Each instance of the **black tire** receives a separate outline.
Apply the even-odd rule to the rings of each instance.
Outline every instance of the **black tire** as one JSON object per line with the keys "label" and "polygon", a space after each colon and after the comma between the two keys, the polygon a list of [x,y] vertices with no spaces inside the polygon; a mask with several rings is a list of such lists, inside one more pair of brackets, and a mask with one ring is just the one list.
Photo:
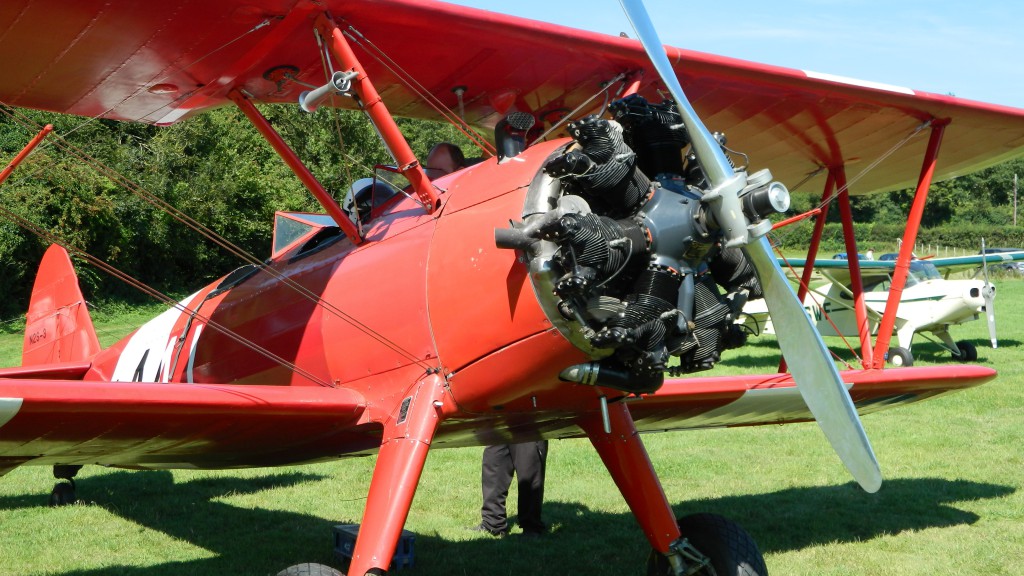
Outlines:
{"label": "black tire", "polygon": [[49,505],[55,507],[70,505],[74,504],[77,500],[75,491],[75,487],[72,481],[55,483],[50,496]]}
{"label": "black tire", "polygon": [[887,355],[888,362],[895,367],[908,367],[913,365],[913,357],[910,351],[901,347],[891,347]]}
{"label": "black tire", "polygon": [[973,362],[977,360],[977,351],[976,347],[973,343],[966,341],[957,341],[956,346],[960,352],[959,354],[952,354],[953,359],[957,361]]}
{"label": "black tire", "polygon": [[343,573],[329,566],[313,563],[305,563],[291,566],[279,572],[276,576],[344,576]]}
{"label": "black tire", "polygon": [[[737,524],[719,515],[704,513],[683,517],[677,521],[683,537],[687,539],[697,550],[711,559],[711,565],[716,576],[767,576],[768,572],[762,555],[752,537]],[[671,576],[673,572],[667,558],[659,552],[652,550],[647,563],[647,576]],[[704,576],[710,576],[710,571],[703,570],[697,574]]]}

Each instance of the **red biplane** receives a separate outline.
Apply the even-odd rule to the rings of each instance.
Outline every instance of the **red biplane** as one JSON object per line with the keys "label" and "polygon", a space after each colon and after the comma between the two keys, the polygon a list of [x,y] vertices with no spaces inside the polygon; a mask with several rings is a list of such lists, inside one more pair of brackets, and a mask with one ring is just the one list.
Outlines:
{"label": "red biplane", "polygon": [[[206,2],[167,0],[159,8],[128,0],[17,0],[0,6],[0,61],[11,63],[0,78],[0,103],[84,116],[166,125],[223,105],[237,105],[324,207],[327,216],[280,214],[272,259],[252,261],[181,301],[110,349],[100,349],[66,249],[53,246],[41,263],[28,313],[22,366],[0,370],[0,474],[22,465],[47,465],[68,481],[85,464],[139,469],[274,466],[378,454],[349,574],[382,574],[390,564],[429,449],[587,436],[597,450],[652,546],[649,574],[765,572],[763,560],[742,529],[725,522],[699,526],[674,516],[638,433],[815,420],[863,488],[877,491],[882,477],[857,415],[981,384],[996,376],[987,366],[948,366],[882,370],[891,325],[871,344],[860,286],[852,287],[863,331],[863,367],[839,373],[765,245],[771,216],[788,208],[787,182],[824,190],[823,204],[836,197],[848,228],[848,252],[857,253],[849,217],[849,194],[917,187],[893,284],[902,285],[930,181],[974,171],[1021,153],[1024,111],[907,90],[868,85],[661,46],[639,6],[623,0],[641,42],[422,0],[261,0]],[[361,108],[376,127],[409,186],[392,186],[384,178],[353,189],[343,207],[324,189],[255,107],[256,102]],[[430,180],[394,123],[394,115],[449,120],[488,130],[488,160]],[[743,377],[688,376],[714,367],[724,351],[744,344],[731,322],[745,299],[767,300],[790,371]],[[60,504],[74,498],[73,482],[60,482],[51,498]],[[844,167],[856,161],[871,166],[848,183]],[[302,564],[288,573],[328,572],[327,568]],[[824,218],[819,214],[812,260]]]}

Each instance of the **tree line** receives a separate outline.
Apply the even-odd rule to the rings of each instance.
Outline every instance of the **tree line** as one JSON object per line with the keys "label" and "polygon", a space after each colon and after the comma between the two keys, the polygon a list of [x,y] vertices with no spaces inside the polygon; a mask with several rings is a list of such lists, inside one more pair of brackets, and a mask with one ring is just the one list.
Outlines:
{"label": "tree line", "polygon": [[[63,140],[50,136],[0,188],[0,205],[81,250],[166,293],[182,295],[242,264],[237,259],[146,200],[147,194],[168,203],[253,255],[269,257],[274,211],[322,211],[317,203],[240,112],[231,107],[217,109],[167,128],[4,108],[0,112],[0,165],[6,165],[44,123],[52,123]],[[360,112],[321,110],[310,116],[292,106],[267,106],[260,109],[329,191],[340,201],[352,181],[372,175],[373,165],[393,163],[370,125]],[[928,230],[997,228],[1013,232],[1012,174],[1024,174],[1024,160],[1019,159],[970,175],[933,185],[923,224]],[[0,321],[25,312],[38,262],[49,243],[4,217],[0,221]],[[874,227],[902,229],[913,191],[852,198],[855,221]],[[434,143],[450,140],[460,144],[470,157],[478,154],[452,126],[404,119],[399,123],[420,159]],[[89,301],[146,299],[134,288],[76,260],[85,296]],[[797,194],[793,210],[807,209],[817,198]]]}

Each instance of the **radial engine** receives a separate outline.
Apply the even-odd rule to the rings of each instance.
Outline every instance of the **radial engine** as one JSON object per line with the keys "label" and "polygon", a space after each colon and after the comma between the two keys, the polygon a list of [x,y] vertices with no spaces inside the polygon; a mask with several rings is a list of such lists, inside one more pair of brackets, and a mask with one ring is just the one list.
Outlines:
{"label": "radial engine", "polygon": [[[732,321],[747,300],[763,296],[756,272],[740,248],[726,248],[721,241],[722,233],[709,206],[706,178],[689,147],[690,139],[673,102],[652,103],[639,96],[631,96],[611,104],[614,121],[591,116],[568,125],[574,141],[549,157],[530,187],[522,220],[495,232],[498,247],[519,250],[529,264],[534,286],[549,318],[572,342],[590,355],[595,361],[566,368],[560,376],[565,380],[610,387],[638,394],[659,389],[665,376],[712,369],[724,350],[742,345],[746,337]],[[754,238],[762,236],[772,227],[767,216],[789,209],[789,192],[766,169],[748,176],[748,185],[739,196]],[[724,136],[715,135],[724,148]]]}

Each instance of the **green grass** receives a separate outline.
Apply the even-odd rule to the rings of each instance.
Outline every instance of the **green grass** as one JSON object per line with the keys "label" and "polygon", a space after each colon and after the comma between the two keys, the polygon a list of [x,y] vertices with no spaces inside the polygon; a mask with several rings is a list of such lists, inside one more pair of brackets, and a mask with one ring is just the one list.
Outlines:
{"label": "green grass", "polygon": [[[649,435],[644,438],[676,512],[714,511],[739,521],[757,540],[774,575],[1019,575],[1019,552],[1024,549],[1024,386],[1024,281],[1001,280],[997,302],[1000,348],[989,349],[984,321],[963,325],[953,334],[976,343],[981,361],[999,369],[1001,378],[985,386],[923,403],[868,416],[863,420],[887,478],[879,494],[867,495],[854,486],[814,424]],[[137,472],[86,467],[78,477],[79,505],[56,509],[45,506],[53,480],[47,467],[18,468],[0,480],[0,575],[87,574],[178,575],[270,574],[300,560],[333,563],[331,525],[359,522],[374,458],[364,458],[311,466],[219,472],[167,471]],[[413,576],[559,574],[615,575],[642,574],[648,547],[610,479],[586,440],[552,442],[544,512],[554,532],[542,540],[483,538],[465,529],[478,521],[480,449],[437,450],[430,455],[406,528],[416,533],[416,567],[406,572]],[[775,359],[770,337],[755,339],[746,351],[733,352],[717,373],[772,370]],[[135,314],[96,315],[105,346],[154,311],[150,309]],[[21,334],[0,335],[0,359],[17,364]],[[922,342],[914,347],[918,364],[946,363],[946,352]]]}

